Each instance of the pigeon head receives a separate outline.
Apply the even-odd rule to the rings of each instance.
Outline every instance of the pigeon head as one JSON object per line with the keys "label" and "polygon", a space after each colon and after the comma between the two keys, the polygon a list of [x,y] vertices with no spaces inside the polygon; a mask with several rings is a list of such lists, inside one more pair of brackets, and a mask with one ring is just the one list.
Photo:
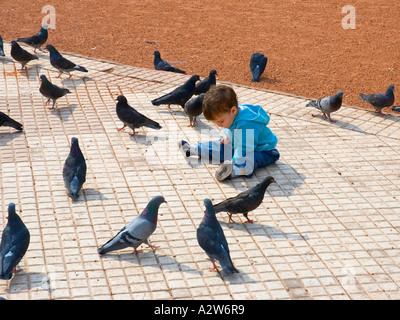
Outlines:
{"label": "pigeon head", "polygon": [[206,208],[204,217],[203,218],[202,223],[204,223],[209,224],[213,222],[217,222],[217,220],[215,216],[215,213],[212,202],[210,199],[206,198],[204,201],[205,208]]}
{"label": "pigeon head", "polygon": [[191,81],[195,82],[199,80],[200,80],[200,79],[199,75],[195,75],[197,74],[193,75],[192,75],[190,79]]}
{"label": "pigeon head", "polygon": [[146,207],[143,211],[141,215],[146,218],[146,219],[155,223],[156,223],[157,219],[159,206],[163,203],[167,203],[166,202],[163,196],[154,196],[149,202]]}
{"label": "pigeon head", "polygon": [[214,69],[213,68],[210,72],[210,76],[213,75],[218,75],[217,71]]}
{"label": "pigeon head", "polygon": [[46,48],[50,53],[58,53],[58,52],[53,45],[49,44],[48,45],[47,43]]}
{"label": "pigeon head", "polygon": [[394,91],[395,87],[394,89],[394,85],[389,85],[387,89],[387,91]]}
{"label": "pigeon head", "polygon": [[43,32],[43,31],[48,32],[46,31],[50,28],[49,27],[47,24],[43,24],[45,25],[42,25],[42,27],[40,31]]}
{"label": "pigeon head", "polygon": [[18,41],[12,40],[11,43],[12,46],[19,46],[17,42]]}
{"label": "pigeon head", "polygon": [[338,90],[337,95],[343,97],[343,91],[339,91]]}
{"label": "pigeon head", "polygon": [[72,137],[71,140],[71,146],[70,153],[71,155],[76,157],[77,156],[82,156],[83,158],[83,155],[80,149],[78,139],[76,137]]}
{"label": "pigeon head", "polygon": [[156,51],[153,52],[155,53],[153,53],[156,57],[160,57],[160,53],[157,49]]}
{"label": "pigeon head", "polygon": [[15,204],[13,203],[9,203],[8,210],[8,224],[12,226],[15,225],[19,225],[17,224],[22,223],[22,221],[18,215],[16,213],[15,208]]}
{"label": "pigeon head", "polygon": [[40,80],[43,82],[48,81],[47,77],[44,75],[40,75]]}
{"label": "pigeon head", "polygon": [[276,182],[274,178],[271,176],[269,176],[267,177],[258,184],[258,186],[259,186],[266,189],[271,183],[275,183]]}
{"label": "pigeon head", "polygon": [[119,95],[116,100],[117,101],[123,103],[127,103],[127,100],[125,96],[121,95]]}

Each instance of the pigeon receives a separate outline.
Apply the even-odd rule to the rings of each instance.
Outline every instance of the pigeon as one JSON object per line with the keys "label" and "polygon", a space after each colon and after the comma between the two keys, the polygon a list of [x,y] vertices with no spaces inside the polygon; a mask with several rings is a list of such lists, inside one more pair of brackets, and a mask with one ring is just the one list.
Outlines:
{"label": "pigeon", "polygon": [[382,114],[382,109],[393,105],[395,99],[394,96],[394,87],[393,85],[389,85],[386,92],[384,93],[380,93],[368,95],[361,93],[360,94],[360,99],[363,101],[370,103],[377,111],[377,112]]}
{"label": "pigeon", "polygon": [[32,36],[24,38],[18,38],[17,40],[18,42],[22,42],[34,48],[34,52],[35,54],[37,49],[41,50],[42,52],[41,46],[47,41],[48,37],[48,27],[47,25],[43,25],[38,33]]}
{"label": "pigeon", "polygon": [[74,199],[79,199],[79,191],[81,190],[82,186],[86,180],[86,171],[87,169],[85,160],[80,148],[78,140],[75,136],[71,140],[71,145],[70,152],[64,164],[63,169],[63,176],[64,184],[67,190],[68,196]]}
{"label": "pigeon", "polygon": [[233,265],[229,252],[228,244],[223,231],[217,219],[216,218],[212,203],[210,199],[205,199],[204,204],[206,208],[204,216],[197,230],[197,239],[200,246],[206,253],[213,264],[213,268],[210,270],[218,270],[214,260],[217,260],[220,264],[224,273],[227,274],[240,273]]}
{"label": "pigeon", "polygon": [[156,228],[157,224],[158,213],[159,207],[162,203],[166,203],[164,197],[160,196],[155,196],[150,201],[140,215],[137,216],[118,232],[116,235],[97,250],[100,255],[105,254],[112,251],[124,249],[130,247],[134,247],[134,253],[140,253],[137,249],[142,243],[146,244],[153,250],[157,248],[156,246],[149,244],[148,238],[152,235]]}
{"label": "pigeon", "polygon": [[248,223],[253,223],[253,220],[248,219],[248,212],[255,210],[262,202],[267,188],[271,183],[275,182],[274,177],[268,176],[255,186],[249,189],[238,194],[237,196],[229,198],[215,205],[214,206],[215,213],[224,212],[228,212],[230,222],[234,222],[232,218],[232,214],[237,214],[242,213],[245,218],[246,218]]}
{"label": "pigeon", "polygon": [[23,129],[22,124],[9,117],[9,116],[2,112],[0,112],[0,127],[3,126],[7,126],[12,127],[18,130],[18,131],[22,131]]}
{"label": "pigeon", "polygon": [[11,51],[10,53],[13,59],[21,63],[21,69],[19,70],[22,70],[28,62],[32,60],[39,59],[37,56],[30,53],[24,49],[20,47],[20,46],[15,40],[11,40]]}
{"label": "pigeon", "polygon": [[196,97],[193,98],[185,103],[184,108],[184,112],[189,116],[190,122],[190,127],[193,127],[196,122],[196,117],[200,116],[202,113],[202,106],[205,94],[206,93],[202,93]]}
{"label": "pigeon", "polygon": [[154,51],[154,64],[155,70],[167,71],[172,72],[184,74],[186,74],[186,72],[175,67],[170,64],[166,61],[162,59],[159,51]]}
{"label": "pigeon", "polygon": [[330,114],[333,112],[337,111],[341,108],[343,97],[343,91],[338,91],[336,94],[331,96],[322,98],[317,100],[310,101],[306,106],[307,107],[314,107],[318,109],[323,112],[323,116],[326,120],[327,117],[332,123],[337,121],[331,119]]}
{"label": "pigeon", "polygon": [[71,93],[69,89],[58,87],[59,86],[53,84],[49,81],[45,75],[41,75],[40,77],[41,83],[39,90],[42,95],[48,99],[46,103],[46,106],[52,99],[53,103],[52,108],[48,108],[51,110],[55,108],[56,100],[60,98],[69,93]]}
{"label": "pigeon", "polygon": [[199,75],[192,75],[185,83],[179,86],[169,93],[151,101],[153,105],[159,106],[157,105],[167,104],[169,109],[171,104],[177,104],[184,108],[185,103],[193,96],[195,88],[195,84],[199,79]]}
{"label": "pigeon", "polygon": [[216,85],[216,77],[214,76],[218,75],[217,71],[214,69],[210,71],[209,76],[202,80],[196,83],[194,93],[194,95],[198,95],[202,93],[206,93],[212,85]]}
{"label": "pigeon", "polygon": [[252,80],[250,81],[255,82],[259,82],[261,76],[265,70],[267,63],[268,59],[264,54],[260,53],[255,53],[251,55],[250,64],[250,68]]}
{"label": "pigeon", "polygon": [[27,251],[30,241],[30,232],[15,211],[15,203],[10,203],[8,207],[8,221],[2,235],[0,246],[0,279],[7,280],[11,279],[14,271],[15,271],[17,266]]}
{"label": "pigeon", "polygon": [[400,106],[393,106],[391,109],[396,112],[400,112]]}
{"label": "pigeon", "polygon": [[60,71],[60,75],[56,77],[61,77],[61,74],[65,72],[66,73],[70,74],[69,79],[72,77],[71,71],[76,71],[87,72],[89,71],[85,68],[76,64],[65,58],[56,50],[54,46],[53,46],[49,44],[45,47],[50,53],[50,62],[53,67]]}
{"label": "pigeon", "polygon": [[129,135],[134,136],[136,133],[134,128],[139,128],[143,126],[158,130],[162,128],[159,123],[152,120],[148,118],[144,115],[140,113],[128,104],[126,97],[122,95],[119,95],[116,100],[118,101],[116,105],[116,111],[118,118],[124,123],[123,127],[119,128],[118,131],[123,130],[126,126],[130,127],[133,131],[133,133]]}
{"label": "pigeon", "polygon": [[4,56],[3,57],[5,56],[4,50],[2,37],[0,35],[0,56]]}

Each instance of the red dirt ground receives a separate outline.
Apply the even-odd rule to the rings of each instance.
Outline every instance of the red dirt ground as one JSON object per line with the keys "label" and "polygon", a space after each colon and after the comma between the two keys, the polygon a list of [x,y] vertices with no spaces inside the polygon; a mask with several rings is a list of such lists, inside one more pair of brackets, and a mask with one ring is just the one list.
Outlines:
{"label": "red dirt ground", "polygon": [[[400,87],[400,54],[398,37],[400,33],[400,2],[396,0],[379,1],[367,0],[353,2],[333,0],[322,1],[280,0],[194,0],[190,1],[180,0],[122,0],[106,1],[78,0],[63,1],[59,0],[46,1],[36,0],[2,0],[0,10],[0,35],[7,41],[37,33],[46,14],[41,12],[44,5],[53,5],[56,11],[56,30],[50,30],[48,42],[60,50],[147,68],[153,68],[153,50],[159,50],[163,58],[191,74],[197,73],[202,77],[207,76],[210,69],[215,69],[219,72],[218,80],[226,81],[315,98],[332,94],[344,90],[344,103],[369,108],[367,104],[359,100],[359,93],[384,92],[389,84],[395,84],[395,97]],[[266,71],[260,83],[252,83],[249,70],[249,61],[251,54],[258,51],[263,52],[269,59]],[[349,4],[356,8],[356,29],[342,29],[342,19],[347,15],[342,12],[342,7]]]}

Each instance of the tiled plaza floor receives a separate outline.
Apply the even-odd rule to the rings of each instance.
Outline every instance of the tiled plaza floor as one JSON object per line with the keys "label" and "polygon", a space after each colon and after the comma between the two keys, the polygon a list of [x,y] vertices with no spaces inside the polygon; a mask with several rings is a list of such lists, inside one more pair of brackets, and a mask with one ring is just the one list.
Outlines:
{"label": "tiled plaza floor", "polygon": [[[24,132],[20,133],[11,128],[0,127],[0,193],[2,213],[0,223],[1,231],[7,222],[7,206],[12,201],[31,234],[30,246],[20,265],[20,271],[9,281],[0,280],[0,296],[10,300],[21,299],[352,299],[400,299],[400,118],[392,115],[381,116],[367,110],[344,106],[331,117],[338,122],[332,124],[322,118],[316,109],[305,108],[308,99],[232,84],[241,102],[262,105],[271,115],[270,128],[278,135],[279,162],[259,171],[252,178],[238,178],[221,184],[214,179],[216,164],[188,164],[177,149],[177,141],[183,139],[193,142],[210,140],[219,135],[219,130],[202,116],[195,128],[188,127],[189,121],[178,105],[153,107],[151,100],[169,91],[185,81],[188,76],[139,68],[87,58],[73,54],[65,55],[90,71],[86,74],[76,72],[72,79],[57,79],[58,72],[49,64],[48,54],[39,52],[40,59],[28,64],[28,72],[16,70],[21,67],[10,58],[0,59],[0,110],[24,124]],[[233,261],[241,274],[227,277],[209,270],[211,263],[197,243],[196,230],[203,216],[205,197],[217,202],[255,185],[266,175],[272,175],[277,183],[269,187],[261,206],[249,214],[255,223],[247,224],[242,216],[235,216],[236,223],[230,223],[225,212],[217,216],[226,235]],[[142,210],[154,195],[163,195],[168,203],[160,206],[158,226],[150,241],[160,247],[154,252],[145,245],[143,253],[133,254],[131,249],[100,256],[96,250]],[[69,151],[71,137],[78,137],[88,168],[87,179],[78,201],[72,201],[67,195],[62,180],[62,167]],[[140,129],[135,137],[129,136],[130,130],[116,131],[122,125],[115,112],[115,98],[123,93],[131,105],[162,125],[162,130]],[[46,100],[39,92],[40,74],[45,74],[53,83],[69,88],[72,93],[58,100],[56,110],[48,110],[44,104]],[[5,43],[5,52],[9,54],[9,43]]]}

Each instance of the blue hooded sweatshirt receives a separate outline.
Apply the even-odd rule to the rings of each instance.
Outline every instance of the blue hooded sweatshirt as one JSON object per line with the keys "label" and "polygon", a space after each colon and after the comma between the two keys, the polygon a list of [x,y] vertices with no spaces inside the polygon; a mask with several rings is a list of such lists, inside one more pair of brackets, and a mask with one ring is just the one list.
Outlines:
{"label": "blue hooded sweatshirt", "polygon": [[272,150],[276,145],[278,140],[276,135],[267,126],[270,120],[270,116],[267,113],[261,106],[257,105],[242,104],[238,106],[239,112],[232,124],[229,128],[224,128],[222,129],[226,137],[232,141],[233,155],[232,159],[233,163],[242,162],[239,160],[249,154],[260,151]]}

